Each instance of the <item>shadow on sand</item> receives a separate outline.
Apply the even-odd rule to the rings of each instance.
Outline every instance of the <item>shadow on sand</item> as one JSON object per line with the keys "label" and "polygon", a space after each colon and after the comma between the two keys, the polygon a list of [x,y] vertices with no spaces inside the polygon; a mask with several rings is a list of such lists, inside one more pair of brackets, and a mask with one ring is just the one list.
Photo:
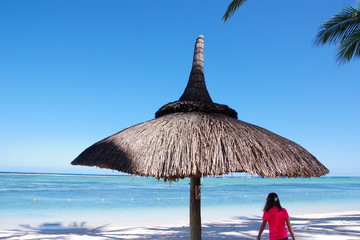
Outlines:
{"label": "shadow on sand", "polygon": [[307,236],[306,240],[311,238],[308,238],[312,236],[326,235],[333,236],[335,235],[343,237],[343,239],[360,239],[360,214],[349,214],[345,215],[339,215],[335,217],[319,218],[291,218],[295,229],[295,231],[301,232],[303,236]]}
{"label": "shadow on sand", "polygon": [[66,226],[59,222],[53,223],[44,223],[38,226],[22,225],[18,226],[21,228],[4,232],[0,232],[0,239],[24,239],[22,238],[38,240],[39,239],[68,239],[68,235],[89,236],[97,236],[101,237],[104,231],[105,226],[101,226],[94,228],[85,227],[86,223],[85,222],[77,223],[75,222]]}
{"label": "shadow on sand", "polygon": [[[12,240],[19,239],[32,239],[36,240],[45,239],[77,239],[76,236],[104,239],[135,239],[148,240],[152,239],[165,240],[172,240],[189,239],[189,229],[187,226],[171,227],[160,226],[148,227],[123,228],[116,226],[105,225],[96,227],[88,227],[85,222],[82,223],[75,223],[65,226],[61,223],[45,223],[36,227],[28,225],[20,225],[18,229],[0,232],[0,239],[8,239]],[[360,214],[354,214],[324,218],[292,218],[293,226],[297,235],[301,239],[317,239],[319,235],[336,235],[341,236],[345,239],[360,239],[360,232],[359,228],[360,218]],[[213,240],[217,239],[226,240],[246,240],[255,239],[261,221],[260,217],[246,218],[237,217],[228,221],[208,224],[203,224],[203,240]],[[267,239],[267,235],[263,234],[263,239]]]}

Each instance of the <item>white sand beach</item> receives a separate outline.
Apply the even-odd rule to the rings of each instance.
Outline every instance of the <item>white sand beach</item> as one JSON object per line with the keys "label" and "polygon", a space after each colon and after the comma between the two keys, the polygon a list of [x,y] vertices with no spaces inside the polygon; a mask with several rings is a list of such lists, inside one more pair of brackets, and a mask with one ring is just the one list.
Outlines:
{"label": "white sand beach", "polygon": [[[189,232],[188,225],[182,222],[174,223],[171,220],[171,225],[166,223],[155,225],[151,223],[142,223],[138,225],[134,222],[132,226],[126,226],[114,223],[110,224],[96,224],[89,222],[47,222],[27,224],[23,224],[16,227],[6,229],[0,225],[0,239],[18,240],[33,239],[64,239],[69,240],[94,239],[98,240],[115,239],[155,239],[172,240],[189,239]],[[350,211],[348,212],[325,213],[296,215],[291,218],[292,223],[298,240],[302,239],[307,240],[360,240],[360,211]],[[244,217],[241,216],[232,218],[214,221],[203,221],[203,240],[210,240],[221,239],[226,240],[242,240],[255,239],[260,223],[260,216]],[[264,232],[262,239],[268,239],[267,232]]]}

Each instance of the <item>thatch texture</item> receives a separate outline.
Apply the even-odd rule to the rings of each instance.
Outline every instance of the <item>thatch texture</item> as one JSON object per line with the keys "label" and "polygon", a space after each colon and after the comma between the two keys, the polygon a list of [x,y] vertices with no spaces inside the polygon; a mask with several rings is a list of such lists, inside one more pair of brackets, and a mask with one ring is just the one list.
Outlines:
{"label": "thatch texture", "polygon": [[329,172],[318,160],[299,145],[291,141],[260,127],[219,114],[194,113],[177,113],[171,114],[133,126],[111,136],[95,144],[83,152],[72,164],[95,166],[113,169],[127,173],[145,176],[150,176],[167,180],[174,180],[191,176],[221,175],[233,172],[246,172],[252,174],[257,174],[263,177],[276,177],[280,176],[297,177],[307,177],[320,176]]}
{"label": "thatch texture", "polygon": [[95,166],[112,169],[127,173],[145,176],[150,176],[167,180],[174,180],[187,177],[215,176],[235,172],[246,172],[252,174],[257,174],[263,177],[277,177],[281,176],[296,177],[316,177],[327,174],[329,171],[312,155],[299,145],[291,141],[260,127],[237,120],[237,112],[225,105],[213,103],[207,91],[204,79],[203,63],[204,55],[203,39],[201,35],[197,40],[195,47],[192,69],[187,87],[179,100],[165,105],[158,110],[155,119],[130,127],[103,140],[88,148],[75,159],[72,164],[80,165]]}
{"label": "thatch texture", "polygon": [[160,108],[155,114],[155,118],[160,117],[165,115],[168,114],[180,112],[196,112],[209,113],[220,114],[237,119],[237,112],[226,105],[219,104],[213,103],[202,102],[186,101],[177,101],[165,105]]}

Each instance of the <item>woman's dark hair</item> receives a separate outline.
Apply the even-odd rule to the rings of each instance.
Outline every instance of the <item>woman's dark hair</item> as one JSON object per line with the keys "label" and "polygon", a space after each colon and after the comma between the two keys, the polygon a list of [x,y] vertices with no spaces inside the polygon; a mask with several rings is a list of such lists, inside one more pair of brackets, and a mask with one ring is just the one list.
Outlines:
{"label": "woman's dark hair", "polygon": [[279,211],[283,210],[282,209],[278,195],[275,193],[269,193],[267,198],[266,203],[264,207],[263,211],[267,212],[268,211],[273,207],[275,206],[278,207]]}

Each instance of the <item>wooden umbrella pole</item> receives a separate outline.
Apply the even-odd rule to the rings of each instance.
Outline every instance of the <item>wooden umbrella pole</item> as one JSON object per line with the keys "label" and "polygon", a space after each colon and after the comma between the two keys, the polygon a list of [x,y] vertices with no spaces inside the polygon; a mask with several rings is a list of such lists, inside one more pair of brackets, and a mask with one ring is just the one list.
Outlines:
{"label": "wooden umbrella pole", "polygon": [[201,204],[200,185],[201,187],[200,181],[200,177],[191,177],[190,180],[190,240],[201,240]]}

